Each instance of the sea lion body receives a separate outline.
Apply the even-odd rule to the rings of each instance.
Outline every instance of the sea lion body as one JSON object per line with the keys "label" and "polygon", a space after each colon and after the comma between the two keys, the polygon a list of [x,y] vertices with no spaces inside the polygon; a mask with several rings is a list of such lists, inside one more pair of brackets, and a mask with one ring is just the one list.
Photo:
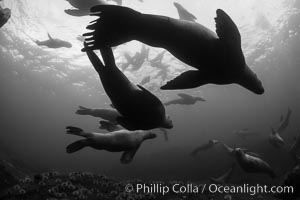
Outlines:
{"label": "sea lion body", "polygon": [[260,158],[249,155],[245,153],[244,152],[244,151],[240,149],[237,149],[235,150],[236,154],[236,158],[241,168],[245,171],[249,173],[264,173],[269,175],[272,179],[276,177],[276,176],[269,164]]}
{"label": "sea lion body", "polygon": [[206,100],[200,97],[196,97],[189,95],[181,93],[180,93],[177,95],[181,98],[177,99],[171,100],[165,103],[164,105],[180,104],[181,105],[192,105],[196,103],[197,101],[201,101],[205,102]]}
{"label": "sea lion body", "polygon": [[0,5],[0,28],[5,24],[6,24],[9,19],[10,19],[11,15],[11,10],[8,8],[3,9]]}
{"label": "sea lion body", "polygon": [[91,51],[86,52],[98,73],[104,89],[111,101],[113,106],[122,116],[117,119],[118,123],[128,130],[148,130],[160,127],[165,128],[173,128],[172,122],[166,114],[165,109],[162,103],[156,96],[146,89],[139,85],[136,85],[129,81],[127,77],[121,72],[115,64],[114,57],[111,48],[107,48],[101,51],[104,60],[108,60],[106,66],[99,66],[103,64],[101,62],[95,53]]}
{"label": "sea lion body", "polygon": [[185,20],[194,22],[198,19],[181,5],[181,4],[174,2],[173,4],[176,8],[177,9],[180,20]]}
{"label": "sea lion body", "polygon": [[260,81],[254,72],[247,66],[241,47],[241,40],[240,35],[236,26],[227,14],[221,10],[217,10],[217,17],[216,19],[218,36],[212,31],[200,24],[188,21],[175,19],[163,16],[144,14],[135,11],[129,8],[117,6],[96,6],[91,9],[92,12],[101,12],[101,18],[86,28],[90,29],[95,31],[85,34],[85,36],[93,36],[86,41],[91,41],[89,44],[91,48],[95,49],[104,45],[115,46],[133,40],[137,40],[151,46],[164,48],[181,61],[197,69],[184,72],[179,76],[160,88],[163,89],[186,89],[193,88],[210,83],[217,84],[226,84],[237,83],[257,94],[262,94],[264,90]]}
{"label": "sea lion body", "polygon": [[66,9],[65,12],[66,13],[72,16],[80,17],[82,16],[86,16],[90,14],[90,8],[97,5],[104,5],[107,3],[103,0],[65,0],[68,2],[76,9]]}
{"label": "sea lion body", "polygon": [[285,143],[283,139],[279,134],[277,131],[272,128],[271,129],[272,131],[270,135],[269,136],[269,142],[273,147],[277,148],[281,148],[283,147]]}
{"label": "sea lion body", "polygon": [[213,146],[219,143],[219,141],[217,140],[209,140],[208,142],[201,145],[194,150],[192,151],[190,155],[192,156],[196,156],[196,155],[198,152],[207,150],[213,148],[211,147],[215,147]]}
{"label": "sea lion body", "polygon": [[55,38],[52,38],[49,33],[48,35],[49,39],[44,41],[41,41],[37,40],[36,43],[38,46],[46,46],[50,48],[55,48],[53,49],[65,47],[66,48],[71,48],[72,46],[72,44],[66,41]]}
{"label": "sea lion body", "polygon": [[70,134],[86,137],[87,139],[79,140],[71,144],[67,147],[67,153],[73,153],[82,149],[86,147],[91,147],[98,150],[105,150],[111,152],[124,152],[121,158],[121,162],[125,164],[131,162],[135,154],[144,140],[156,138],[156,134],[149,131],[143,131],[139,130],[137,131],[133,131],[121,130],[108,133],[92,133],[86,132],[79,128],[75,127],[67,127],[67,133]]}

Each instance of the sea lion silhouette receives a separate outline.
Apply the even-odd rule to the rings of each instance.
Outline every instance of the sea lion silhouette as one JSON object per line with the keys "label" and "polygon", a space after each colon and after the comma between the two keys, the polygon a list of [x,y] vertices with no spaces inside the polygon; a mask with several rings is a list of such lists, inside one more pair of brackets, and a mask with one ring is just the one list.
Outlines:
{"label": "sea lion silhouette", "polygon": [[277,126],[276,131],[280,134],[281,134],[285,131],[288,126],[290,122],[290,118],[292,113],[292,111],[289,107],[288,110],[288,111],[286,116],[282,115],[281,115],[279,124]]}
{"label": "sea lion silhouette", "polygon": [[148,139],[152,139],[156,138],[156,134],[150,131],[140,131],[142,130],[134,131],[121,130],[117,131],[108,133],[98,133],[86,132],[81,129],[76,127],[69,126],[65,129],[67,129],[67,134],[71,134],[84,137],[87,139],[79,140],[71,144],[67,148],[67,153],[73,153],[80,150],[85,147],[91,147],[98,150],[106,150],[112,152],[123,152],[121,159],[121,163],[126,164],[131,162],[134,156],[143,142]]}
{"label": "sea lion silhouette", "polygon": [[125,128],[129,130],[148,130],[156,128],[172,128],[173,126],[172,122],[166,114],[165,109],[161,101],[156,96],[146,89],[139,85],[135,85],[127,79],[127,77],[117,68],[112,50],[108,47],[104,47],[100,49],[105,65],[105,67],[95,53],[87,48],[86,43],[84,43],[87,50],[86,52],[95,69],[98,73],[104,89],[111,101],[114,107],[122,116],[117,119],[118,123]]}
{"label": "sea lion silhouette", "polygon": [[0,5],[0,28],[5,25],[10,18],[11,16],[11,10],[9,8],[5,8],[3,9]]}
{"label": "sea lion silhouette", "polygon": [[178,12],[180,20],[185,20],[195,22],[197,19],[194,15],[184,8],[181,4],[174,2],[173,4],[176,8]]}
{"label": "sea lion silhouette", "polygon": [[276,176],[274,172],[268,163],[260,158],[246,154],[242,149],[238,148],[235,150],[236,158],[240,166],[245,172],[250,173],[261,173],[268,174],[273,180]]}
{"label": "sea lion silhouette", "polygon": [[209,83],[222,85],[235,83],[240,85],[257,94],[264,94],[264,89],[261,82],[253,71],[247,65],[241,47],[241,37],[238,29],[232,20],[223,10],[219,9],[216,11],[217,15],[215,19],[216,23],[216,34],[200,24],[183,20],[179,20],[163,16],[143,14],[132,9],[125,7],[109,5],[100,5],[92,8],[93,15],[102,16],[87,27],[93,31],[84,35],[90,49],[97,49],[104,46],[116,46],[132,40],[137,40],[151,46],[164,48],[181,61],[197,69],[198,70],[190,70],[183,73],[160,88],[170,90],[195,88]]}
{"label": "sea lion silhouette", "polygon": [[169,102],[167,102],[163,104],[167,106],[170,105],[174,104],[187,105],[192,105],[196,103],[198,101],[200,101],[205,102],[206,100],[200,97],[196,97],[186,94],[181,93],[177,94],[180,98],[168,101]]}
{"label": "sea lion silhouette", "polygon": [[274,128],[270,127],[271,129],[271,134],[269,136],[269,142],[273,147],[278,148],[282,148],[285,144],[284,140],[283,139],[279,134]]}
{"label": "sea lion silhouette", "polygon": [[89,15],[90,13],[90,8],[97,5],[105,5],[106,3],[106,1],[102,0],[65,0],[69,3],[76,9],[68,9],[64,10],[65,12],[66,13],[72,16],[78,17],[85,16]]}
{"label": "sea lion silhouette", "polygon": [[50,34],[48,32],[48,38],[50,39],[43,41],[35,40],[37,41],[35,41],[38,46],[46,46],[50,48],[60,48],[64,47],[67,48],[71,48],[72,46],[72,44],[66,41],[55,38],[52,38]]}
{"label": "sea lion silhouette", "polygon": [[219,143],[221,143],[217,140],[209,140],[208,142],[201,145],[194,150],[190,153],[191,156],[195,156],[201,151],[202,151],[210,149],[215,145]]}

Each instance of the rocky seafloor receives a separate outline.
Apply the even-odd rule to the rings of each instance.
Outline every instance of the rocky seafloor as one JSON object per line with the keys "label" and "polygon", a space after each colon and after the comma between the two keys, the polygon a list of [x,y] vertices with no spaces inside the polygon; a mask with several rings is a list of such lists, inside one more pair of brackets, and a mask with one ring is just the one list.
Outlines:
{"label": "rocky seafloor", "polygon": [[160,182],[137,180],[125,180],[123,181],[108,177],[104,175],[95,174],[90,172],[78,172],[62,173],[54,171],[30,175],[22,172],[21,168],[16,167],[10,161],[0,160],[0,200],[76,200],[80,199],[93,200],[182,200],[186,199],[191,200],[252,200],[260,199],[265,200],[273,199],[290,200],[295,200],[299,198],[300,174],[300,164],[288,173],[282,185],[294,186],[294,193],[292,194],[279,196],[260,194],[255,195],[245,194],[238,194],[230,195],[215,193],[213,194],[208,191],[193,193],[189,193],[177,194],[171,191],[164,195],[161,193],[144,193],[133,191],[127,193],[125,189],[128,184],[134,185],[141,184],[151,185],[160,184],[171,188],[176,183],[183,186],[190,184],[199,185],[199,183],[189,183],[180,181]]}
{"label": "rocky seafloor", "polygon": [[[19,199],[26,200],[55,200],[59,199],[64,200],[75,200],[79,199],[96,200],[158,200],[162,199],[179,200],[183,199],[198,200],[212,200],[225,199],[229,200],[234,199],[238,200],[257,199],[261,199],[265,200],[270,199],[278,199],[273,196],[261,195],[249,196],[251,195],[235,195],[213,194],[206,192],[203,194],[180,195],[171,192],[165,195],[159,194],[138,194],[134,192],[129,193],[125,191],[126,185],[130,183],[134,185],[138,183],[154,184],[154,182],[145,182],[141,180],[119,181],[109,178],[103,175],[99,175],[88,172],[73,172],[66,174],[62,174],[58,172],[48,172],[35,175],[32,177],[26,177],[18,180],[16,184],[7,188],[1,192],[0,197],[1,200],[15,200]],[[177,182],[171,181],[173,182],[165,182],[162,184],[173,185]],[[295,199],[291,197],[283,199]],[[187,183],[178,182],[183,185]]]}

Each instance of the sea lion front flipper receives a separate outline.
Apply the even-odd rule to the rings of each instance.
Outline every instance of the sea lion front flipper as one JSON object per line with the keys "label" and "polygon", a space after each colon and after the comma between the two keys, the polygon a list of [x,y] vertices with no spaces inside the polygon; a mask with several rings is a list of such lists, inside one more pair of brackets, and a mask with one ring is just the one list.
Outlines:
{"label": "sea lion front flipper", "polygon": [[120,160],[122,164],[127,164],[131,162],[138,149],[139,148],[129,151],[124,151],[122,155]]}
{"label": "sea lion front flipper", "polygon": [[100,59],[98,57],[93,51],[93,50],[89,48],[86,42],[84,42],[84,48],[87,55],[90,61],[91,62],[95,69],[99,74],[99,75],[102,74],[102,70],[104,70],[104,66]]}
{"label": "sea lion front flipper", "polygon": [[204,78],[206,78],[204,74],[198,70],[191,70],[184,72],[180,75],[176,77],[176,78],[172,80],[167,82],[165,85],[161,86],[162,91],[163,90],[167,90],[186,89],[195,88],[208,83],[208,81]]}
{"label": "sea lion front flipper", "polygon": [[217,13],[217,17],[215,18],[216,26],[216,32],[219,38],[223,41],[228,45],[233,46],[231,47],[236,47],[240,48],[241,44],[241,37],[238,29],[236,25],[233,21],[223,10],[219,9],[215,12]]}
{"label": "sea lion front flipper", "polygon": [[47,33],[49,40],[53,41],[51,40],[53,40],[52,36],[48,33]]}

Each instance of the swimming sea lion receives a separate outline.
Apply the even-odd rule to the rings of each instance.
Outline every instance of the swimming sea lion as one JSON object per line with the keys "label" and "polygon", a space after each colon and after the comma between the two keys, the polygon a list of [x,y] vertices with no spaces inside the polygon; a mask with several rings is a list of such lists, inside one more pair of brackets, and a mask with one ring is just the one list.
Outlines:
{"label": "swimming sea lion", "polygon": [[198,19],[181,5],[181,4],[175,2],[173,3],[177,10],[179,15],[180,20],[185,20],[194,22]]}
{"label": "swimming sea lion", "polygon": [[246,128],[244,129],[239,130],[232,132],[235,134],[240,137],[244,139],[247,139],[247,137],[254,136],[260,136],[260,133],[256,131],[254,131]]}
{"label": "swimming sea lion", "polygon": [[148,76],[145,77],[141,80],[140,85],[144,85],[150,82],[151,78],[150,74],[149,76]]}
{"label": "swimming sea lion", "polygon": [[275,129],[271,127],[271,134],[269,136],[269,142],[273,147],[277,148],[281,148],[283,147],[285,143],[283,139]]}
{"label": "swimming sea lion", "polygon": [[153,59],[149,60],[151,66],[157,68],[161,69],[166,67],[169,65],[164,65],[162,62],[162,60],[166,51],[161,51],[163,52],[158,53]]}
{"label": "swimming sea lion", "polygon": [[116,110],[123,116],[117,118],[118,123],[125,128],[129,130],[148,130],[161,127],[162,128],[172,128],[173,126],[172,122],[166,114],[165,109],[161,101],[149,91],[139,85],[135,85],[129,81],[125,75],[119,70],[115,63],[113,52],[110,47],[104,47],[100,49],[105,65],[105,67],[96,54],[91,50],[89,50],[85,43],[86,52],[95,69],[98,73],[104,89]]}
{"label": "swimming sea lion", "polygon": [[289,108],[288,107],[288,111],[286,116],[284,118],[284,115],[281,115],[279,124],[278,124],[277,128],[277,132],[280,134],[281,134],[285,131],[288,126],[290,122],[290,118],[292,113],[292,110]]}
{"label": "swimming sea lion", "polygon": [[117,124],[117,118],[122,116],[120,114],[117,110],[113,109],[97,109],[89,108],[81,106],[79,106],[79,108],[76,112],[76,114],[81,115],[89,115],[95,117],[101,118],[108,121],[112,122],[113,124]]}
{"label": "swimming sea lion", "polygon": [[218,177],[214,178],[215,177],[211,177],[210,180],[212,183],[221,184],[228,183],[228,182],[232,177],[235,166],[235,164],[233,164],[226,172]]}
{"label": "swimming sea lion", "polygon": [[229,156],[236,156],[235,154],[237,149],[241,149],[245,152],[244,153],[249,155],[252,156],[261,158],[261,156],[259,154],[252,152],[251,153],[248,149],[244,148],[233,148],[229,146],[224,143],[222,143],[223,148],[224,148]]}
{"label": "swimming sea lion", "polygon": [[211,148],[215,145],[219,143],[219,141],[217,140],[209,140],[208,142],[201,145],[194,150],[192,151],[190,155],[192,156],[196,156],[197,153],[201,151],[207,150]]}
{"label": "swimming sea lion", "polygon": [[39,46],[46,46],[50,48],[60,48],[64,47],[67,48],[71,48],[72,46],[72,44],[66,41],[61,40],[56,38],[52,38],[50,34],[48,32],[48,38],[50,39],[43,41],[36,40],[35,43]]}
{"label": "swimming sea lion", "polygon": [[86,139],[79,140],[67,146],[67,153],[73,153],[80,150],[85,147],[91,147],[98,150],[104,150],[112,152],[123,152],[121,159],[121,163],[126,164],[131,162],[135,154],[138,150],[144,140],[156,138],[156,134],[150,131],[140,131],[142,130],[134,131],[121,130],[117,131],[108,133],[98,133],[86,132],[79,128],[70,126],[66,128],[67,130],[67,134],[71,134],[79,136],[86,137]]}
{"label": "swimming sea lion", "polygon": [[0,5],[0,28],[5,24],[6,24],[9,19],[11,16],[11,10],[9,8],[5,8],[3,9]]}
{"label": "swimming sea lion", "polygon": [[65,0],[68,2],[76,9],[66,9],[65,12],[66,13],[72,16],[80,17],[82,16],[86,16],[90,14],[90,8],[97,5],[104,5],[107,3],[103,0]]}
{"label": "swimming sea lion", "polygon": [[291,146],[289,152],[294,153],[296,154],[297,152],[300,148],[300,133],[295,139],[293,144]]}
{"label": "swimming sea lion", "polygon": [[240,166],[245,172],[250,173],[261,173],[268,174],[273,180],[276,176],[274,172],[268,163],[260,158],[249,155],[245,153],[242,149],[238,148],[235,150],[236,154],[236,158]]}
{"label": "swimming sea lion", "polygon": [[188,21],[175,19],[163,16],[143,14],[132,9],[125,7],[109,5],[101,5],[92,8],[93,15],[102,16],[97,20],[93,21],[88,27],[92,32],[84,34],[88,43],[89,49],[97,49],[107,45],[110,46],[116,46],[132,40],[137,40],[151,46],[164,48],[181,61],[197,69],[198,70],[190,70],[183,73],[173,80],[160,88],[163,89],[184,89],[195,88],[209,83],[216,84],[229,84],[236,83],[257,94],[265,93],[261,82],[253,71],[247,65],[241,47],[241,37],[237,27],[229,16],[223,10],[219,9],[216,11],[217,17],[215,18],[217,35],[213,32],[200,24]]}
{"label": "swimming sea lion", "polygon": [[192,105],[196,103],[197,101],[201,101],[205,102],[206,100],[200,97],[195,97],[187,94],[179,93],[180,94],[176,94],[180,97],[179,99],[175,99],[167,102],[163,104],[167,106],[170,105],[174,104],[187,105]]}

